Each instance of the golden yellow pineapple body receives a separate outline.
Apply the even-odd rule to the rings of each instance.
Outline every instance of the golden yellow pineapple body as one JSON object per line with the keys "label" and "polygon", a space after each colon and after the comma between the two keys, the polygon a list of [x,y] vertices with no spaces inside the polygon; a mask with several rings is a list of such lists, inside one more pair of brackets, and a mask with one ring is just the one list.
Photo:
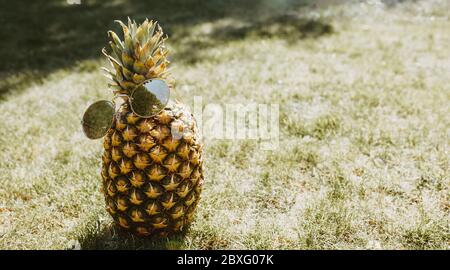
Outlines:
{"label": "golden yellow pineapple body", "polygon": [[194,212],[199,200],[203,182],[202,163],[202,148],[194,117],[183,104],[171,102],[159,113],[149,118],[141,118],[130,110],[129,98],[134,88],[147,80],[155,78],[167,80],[168,52],[164,44],[165,38],[161,27],[154,22],[146,20],[140,25],[129,19],[127,25],[118,21],[123,30],[123,41],[114,32],[109,31],[112,56],[103,50],[113,69],[112,71],[105,68],[107,75],[113,82],[110,86],[116,95],[121,95],[125,100],[115,117],[113,125],[105,137],[102,171],[103,187],[107,208],[117,225],[138,235],[165,235],[182,230],[182,228],[192,221]]}
{"label": "golden yellow pineapple body", "polygon": [[159,114],[150,118],[140,118],[129,109],[129,105],[125,102],[117,115],[113,126],[105,137],[102,173],[103,183],[103,190],[106,200],[107,210],[119,226],[142,236],[153,234],[164,235],[179,231],[192,220],[195,209],[199,200],[203,182],[202,169],[201,144],[197,135],[195,120],[186,107],[178,103],[171,103]]}

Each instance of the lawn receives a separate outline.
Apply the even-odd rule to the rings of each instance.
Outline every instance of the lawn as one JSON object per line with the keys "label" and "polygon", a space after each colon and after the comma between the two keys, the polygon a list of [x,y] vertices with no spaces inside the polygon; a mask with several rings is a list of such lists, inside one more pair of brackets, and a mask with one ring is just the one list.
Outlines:
{"label": "lawn", "polygon": [[[328,6],[324,1],[252,1],[148,1],[81,1],[81,5],[68,5],[65,1],[15,2],[1,0],[0,105],[2,127],[0,131],[0,249],[339,249],[450,249],[450,3],[445,0],[419,1],[337,1]],[[205,138],[204,159],[205,185],[194,222],[184,234],[162,239],[140,239],[117,231],[104,208],[100,174],[102,143],[84,138],[80,123],[83,112],[92,101],[112,96],[99,68],[106,64],[99,50],[107,44],[107,29],[119,30],[113,19],[125,19],[127,15],[139,21],[147,17],[159,20],[169,36],[167,43],[172,53],[173,73],[176,83],[174,97],[191,106],[195,96],[201,96],[204,103],[274,103],[280,106],[280,143],[276,150],[262,150],[257,140],[221,140]]]}

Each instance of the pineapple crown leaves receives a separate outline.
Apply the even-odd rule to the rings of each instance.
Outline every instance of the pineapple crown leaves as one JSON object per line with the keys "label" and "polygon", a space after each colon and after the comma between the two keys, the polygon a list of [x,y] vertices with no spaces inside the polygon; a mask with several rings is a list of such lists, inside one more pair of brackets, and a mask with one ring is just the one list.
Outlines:
{"label": "pineapple crown leaves", "polygon": [[122,27],[123,35],[122,41],[119,36],[113,31],[108,31],[108,35],[110,39],[109,44],[112,51],[110,55],[103,47],[102,52],[110,62],[112,69],[102,68],[105,72],[105,76],[113,82],[108,85],[114,90],[114,94],[122,94],[129,95],[132,90],[139,84],[146,80],[154,78],[167,78],[168,74],[168,64],[170,63],[167,59],[168,51],[164,44],[167,38],[164,34],[162,29],[156,21],[146,19],[142,24],[138,24],[129,18],[127,24],[119,20],[115,21]]}

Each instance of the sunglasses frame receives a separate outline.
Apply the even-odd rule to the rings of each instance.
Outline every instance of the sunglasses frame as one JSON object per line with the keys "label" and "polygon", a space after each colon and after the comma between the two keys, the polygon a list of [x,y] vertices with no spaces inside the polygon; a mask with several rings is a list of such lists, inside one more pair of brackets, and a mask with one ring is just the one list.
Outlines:
{"label": "sunglasses frame", "polygon": [[[156,115],[162,111],[163,111],[169,102],[170,98],[170,88],[166,81],[162,79],[158,78],[154,78],[146,80],[145,81],[139,84],[132,90],[130,95],[124,94],[113,95],[112,101],[106,100],[100,100],[96,101],[90,105],[88,107],[83,115],[83,120],[82,118],[81,123],[83,127],[83,134],[90,139],[99,139],[104,137],[112,126],[114,122],[114,119],[117,114],[115,99],[119,97],[125,97],[129,100],[130,106],[131,111],[138,116],[142,118],[150,118]],[[135,91],[140,87],[154,80],[160,80],[167,84],[168,92],[168,96],[167,101],[162,108],[162,109],[154,113],[149,116],[142,116],[136,113],[133,107],[132,103],[133,97],[132,97]],[[107,129],[101,137],[95,138],[91,138],[86,132],[84,127],[86,124],[84,120],[86,112],[90,109],[89,108],[95,104],[99,103],[101,102],[107,102],[111,104],[114,110],[114,114],[113,112],[111,119],[111,122],[108,129]],[[101,127],[104,128],[106,127]]]}
{"label": "sunglasses frame", "polygon": [[[170,99],[170,88],[166,81],[158,78],[152,78],[154,79],[150,79],[146,80],[138,85],[131,91],[131,95],[130,96],[126,95],[124,96],[127,96],[129,100],[131,110],[137,115],[142,118],[150,118],[156,115],[162,111],[167,105]],[[164,82],[167,86],[168,90],[168,94],[167,101],[162,108],[158,111],[154,113],[149,116],[143,116],[137,113],[133,107],[132,103],[133,99],[133,96],[136,90],[140,87],[154,80],[159,80]]]}
{"label": "sunglasses frame", "polygon": [[[81,120],[81,124],[83,128],[83,132],[87,138],[95,140],[96,139],[99,139],[105,136],[113,124],[114,120],[114,117],[116,113],[115,107],[115,103],[113,101],[105,100],[100,100],[96,101],[90,105],[88,107],[83,115],[83,119]],[[113,110],[113,112],[110,123],[108,126],[103,126],[101,127],[102,129],[108,127],[105,131],[103,135],[99,137],[94,136],[96,137],[89,136],[87,132],[86,131],[85,126],[89,128],[93,128],[92,127],[88,125],[84,119],[86,116],[86,114],[91,107],[96,104],[101,103],[101,102],[105,102],[110,104]]]}

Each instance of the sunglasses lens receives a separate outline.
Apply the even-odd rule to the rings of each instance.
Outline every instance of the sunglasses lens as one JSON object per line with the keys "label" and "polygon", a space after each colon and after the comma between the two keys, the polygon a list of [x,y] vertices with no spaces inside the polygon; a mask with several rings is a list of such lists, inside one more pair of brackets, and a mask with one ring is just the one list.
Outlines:
{"label": "sunglasses lens", "polygon": [[106,135],[112,124],[115,111],[114,103],[105,100],[101,100],[96,102],[89,106],[83,116],[82,124],[83,130],[86,136],[90,139],[98,139]]}
{"label": "sunglasses lens", "polygon": [[168,85],[162,80],[154,79],[138,87],[133,91],[131,105],[132,109],[138,116],[143,117],[150,117],[160,112],[167,104],[169,100],[170,92]]}

